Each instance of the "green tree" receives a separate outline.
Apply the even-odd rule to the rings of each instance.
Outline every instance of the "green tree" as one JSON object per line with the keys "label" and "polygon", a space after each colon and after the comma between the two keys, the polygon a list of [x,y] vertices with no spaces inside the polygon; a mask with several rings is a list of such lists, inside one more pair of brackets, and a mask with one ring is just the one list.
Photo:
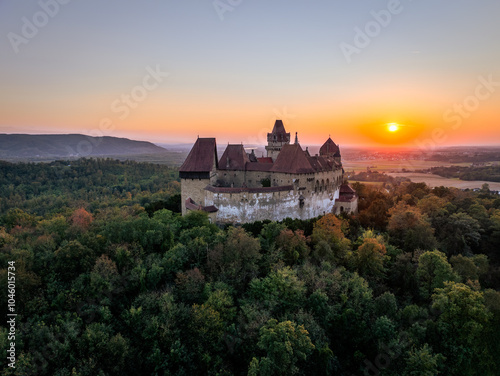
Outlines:
{"label": "green tree", "polygon": [[433,354],[432,350],[427,343],[420,348],[412,348],[408,353],[406,359],[406,366],[403,375],[406,376],[435,376],[441,373],[439,370],[442,363],[446,358],[440,354]]}
{"label": "green tree", "polygon": [[436,288],[442,288],[447,281],[457,281],[458,277],[454,272],[451,266],[448,262],[445,254],[437,250],[432,251],[427,251],[420,256],[418,262],[417,275],[420,281],[420,290],[423,297],[429,298]]}
{"label": "green tree", "polygon": [[63,279],[68,281],[76,278],[79,274],[90,270],[95,261],[95,256],[93,250],[83,245],[78,240],[73,240],[61,246],[55,253],[55,263],[54,268],[61,277]]}
{"label": "green tree", "polygon": [[91,323],[81,335],[80,344],[80,350],[84,355],[82,361],[83,365],[90,365],[93,369],[93,374],[98,374],[103,371],[115,374],[124,372],[125,363],[128,356],[129,347],[128,342],[120,333],[114,334],[109,326],[99,323]]}
{"label": "green tree", "polygon": [[465,284],[445,281],[443,288],[438,288],[432,296],[432,307],[440,312],[438,323],[438,330],[443,340],[440,344],[441,352],[447,359],[448,373],[452,375],[480,375],[489,374],[486,367],[489,360],[489,354],[483,336],[486,332],[489,320],[492,316],[485,306],[483,293],[472,289]]}
{"label": "green tree", "polygon": [[249,366],[248,375],[251,376],[263,375],[261,376],[282,375],[296,375],[300,374],[300,363],[305,361],[315,347],[309,338],[309,334],[302,325],[297,326],[294,322],[290,321],[279,322],[274,319],[270,319],[260,330],[260,338],[258,343],[258,347],[265,352],[265,356],[258,358],[254,357]]}
{"label": "green tree", "polygon": [[487,273],[489,268],[489,264],[488,259],[486,255],[476,255],[472,257],[467,257],[460,254],[450,257],[450,262],[453,266],[454,271],[461,277],[461,282],[465,283],[470,280],[471,281],[475,281],[479,280],[479,278]]}
{"label": "green tree", "polygon": [[302,305],[305,299],[305,289],[304,282],[298,278],[296,272],[288,267],[285,267],[272,272],[266,277],[262,279],[255,279],[250,282],[250,297],[251,297],[272,311],[279,313],[290,312],[299,309]]}
{"label": "green tree", "polygon": [[466,254],[470,254],[473,248],[478,245],[481,238],[479,222],[475,219],[465,213],[455,213],[444,219],[444,223],[438,233],[438,239],[442,248],[446,254],[451,255],[463,253]]}
{"label": "green tree", "polygon": [[213,248],[208,251],[207,264],[209,270],[214,279],[222,281],[231,285],[240,291],[254,278],[258,275],[258,262],[261,257],[259,241],[252,237],[241,228],[231,227],[228,231],[227,236],[224,243],[218,243]]}

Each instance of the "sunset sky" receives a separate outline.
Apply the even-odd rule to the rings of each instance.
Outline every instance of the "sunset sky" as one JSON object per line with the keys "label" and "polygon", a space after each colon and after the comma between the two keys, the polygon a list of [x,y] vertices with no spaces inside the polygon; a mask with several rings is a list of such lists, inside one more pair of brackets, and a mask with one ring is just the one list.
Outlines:
{"label": "sunset sky", "polygon": [[[322,143],[329,136],[340,145],[399,146],[428,146],[500,144],[500,2],[496,0],[392,0],[388,1],[336,0],[196,0],[129,1],[125,0],[52,0],[30,1],[0,0],[0,133],[77,133],[123,137],[156,142],[191,143],[198,137],[217,137],[218,143],[262,144],[275,119],[282,118],[289,132],[298,131],[302,145]],[[393,133],[388,130],[388,123],[400,124]]]}

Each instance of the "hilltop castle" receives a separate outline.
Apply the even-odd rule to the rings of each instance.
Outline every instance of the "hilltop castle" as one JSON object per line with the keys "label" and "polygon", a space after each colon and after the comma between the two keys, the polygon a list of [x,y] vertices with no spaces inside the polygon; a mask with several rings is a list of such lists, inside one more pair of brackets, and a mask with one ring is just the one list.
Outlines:
{"label": "hilltop castle", "polygon": [[267,219],[279,221],[288,218],[310,219],[328,213],[357,212],[357,196],[354,190],[344,182],[344,171],[342,167],[340,148],[329,138],[320,148],[319,155],[311,156],[307,148],[303,150],[299,143],[296,133],[294,143],[290,144],[290,133],[287,133],[281,120],[277,120],[271,133],[267,135],[266,157],[256,157],[254,150],[247,154],[242,144],[229,144],[219,161],[215,138],[198,138],[185,161],[180,168],[182,215],[186,214],[189,210],[201,210],[208,213],[214,223],[244,223]]}

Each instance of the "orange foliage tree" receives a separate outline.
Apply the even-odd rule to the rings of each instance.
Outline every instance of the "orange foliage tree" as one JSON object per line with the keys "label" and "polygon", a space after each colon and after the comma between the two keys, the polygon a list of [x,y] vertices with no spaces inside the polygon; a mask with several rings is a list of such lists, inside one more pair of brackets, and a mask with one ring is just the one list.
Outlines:
{"label": "orange foliage tree", "polygon": [[89,227],[93,220],[92,214],[88,213],[84,208],[80,208],[76,210],[75,210],[70,217],[69,220],[73,228],[84,231],[86,231]]}

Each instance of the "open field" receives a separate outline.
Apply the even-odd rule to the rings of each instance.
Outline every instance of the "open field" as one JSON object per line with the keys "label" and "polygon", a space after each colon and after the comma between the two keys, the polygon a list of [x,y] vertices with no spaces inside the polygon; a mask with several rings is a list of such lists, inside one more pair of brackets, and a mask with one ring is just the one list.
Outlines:
{"label": "open field", "polygon": [[485,183],[489,184],[491,190],[500,190],[500,183],[496,182],[478,181],[466,181],[455,179],[446,178],[436,175],[432,174],[418,173],[388,173],[386,174],[395,177],[405,177],[409,178],[413,182],[424,182],[432,187],[441,186],[454,187],[462,189],[468,188],[472,189],[476,188],[480,188]]}
{"label": "open field", "polygon": [[380,160],[369,160],[353,161],[343,160],[343,166],[346,171],[350,171],[354,170],[356,172],[366,171],[369,166],[372,170],[382,172],[389,172],[402,171],[403,169],[410,170],[416,170],[425,169],[442,166],[446,167],[453,166],[470,166],[470,163],[456,163],[458,164],[445,163],[438,161],[412,160]]}

